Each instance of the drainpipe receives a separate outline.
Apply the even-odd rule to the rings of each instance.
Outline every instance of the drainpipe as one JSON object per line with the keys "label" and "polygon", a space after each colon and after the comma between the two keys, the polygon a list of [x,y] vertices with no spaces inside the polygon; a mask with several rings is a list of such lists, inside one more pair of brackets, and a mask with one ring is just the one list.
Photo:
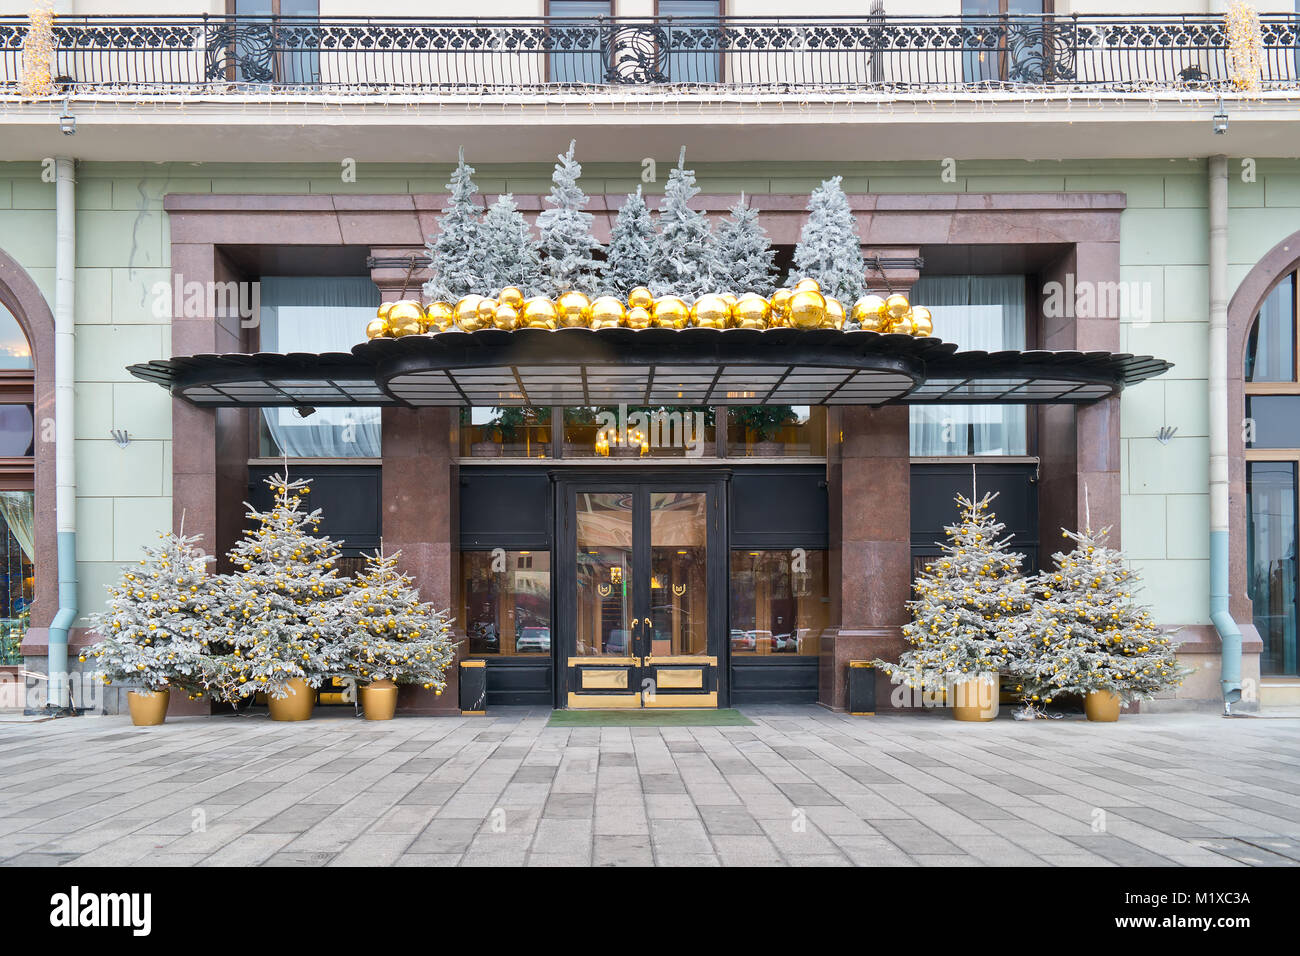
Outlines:
{"label": "drainpipe", "polygon": [[74,385],[75,373],[75,160],[58,156],[56,163],[55,351],[56,520],[59,608],[49,630],[48,667],[48,704],[51,709],[60,710],[69,706],[68,661],[68,634],[77,617],[77,581],[76,566]]}
{"label": "drainpipe", "polygon": [[1229,521],[1227,300],[1227,159],[1222,154],[1210,157],[1208,167],[1209,219],[1209,333],[1208,352],[1210,523],[1210,617],[1221,640],[1221,682],[1225,716],[1231,716],[1231,706],[1241,699],[1241,673],[1242,635],[1229,610]]}

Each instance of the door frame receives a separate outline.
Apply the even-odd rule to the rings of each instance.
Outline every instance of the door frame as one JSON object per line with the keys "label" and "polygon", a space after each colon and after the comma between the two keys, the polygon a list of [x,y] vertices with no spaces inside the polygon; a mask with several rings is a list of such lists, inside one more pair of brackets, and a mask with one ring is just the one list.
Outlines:
{"label": "door frame", "polygon": [[[706,538],[708,603],[707,614],[708,654],[716,658],[717,708],[730,707],[729,680],[729,529],[728,524],[731,469],[670,466],[641,468],[586,467],[552,470],[554,533],[552,576],[552,599],[553,707],[567,709],[570,651],[568,637],[576,617],[576,523],[569,501],[579,488],[637,492],[641,486],[653,491],[709,492],[711,517]],[[634,517],[634,534],[647,534]]]}

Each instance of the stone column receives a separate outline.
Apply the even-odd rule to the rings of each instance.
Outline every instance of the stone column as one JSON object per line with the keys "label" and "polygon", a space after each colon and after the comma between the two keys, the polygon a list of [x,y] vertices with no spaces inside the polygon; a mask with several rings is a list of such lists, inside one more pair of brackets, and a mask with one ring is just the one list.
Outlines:
{"label": "stone column", "polygon": [[[457,410],[445,408],[384,408],[382,415],[382,535],[386,552],[402,551],[400,567],[412,576],[423,600],[455,612],[455,564],[458,548],[458,468],[452,440],[452,418]],[[398,710],[407,715],[458,714],[458,656],[447,676],[447,688],[441,696],[414,685],[400,685]],[[458,627],[455,640],[463,639]]]}

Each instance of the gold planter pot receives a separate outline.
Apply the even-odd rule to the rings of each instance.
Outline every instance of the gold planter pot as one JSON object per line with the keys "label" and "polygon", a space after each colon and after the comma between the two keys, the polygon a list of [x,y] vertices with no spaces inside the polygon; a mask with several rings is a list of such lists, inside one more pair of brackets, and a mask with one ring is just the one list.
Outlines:
{"label": "gold planter pot", "polygon": [[954,718],[961,721],[990,721],[997,717],[999,710],[999,693],[997,675],[976,677],[954,683],[952,697],[952,707]]}
{"label": "gold planter pot", "polygon": [[312,714],[316,693],[313,689],[309,687],[304,679],[296,678],[287,682],[285,689],[289,695],[280,699],[268,694],[267,701],[272,721],[299,721],[309,719]]}
{"label": "gold planter pot", "polygon": [[1108,691],[1095,691],[1087,694],[1084,700],[1085,713],[1089,721],[1102,722],[1114,722],[1118,720],[1121,708],[1121,701],[1118,695]]}
{"label": "gold planter pot", "polygon": [[134,726],[158,726],[164,722],[170,698],[170,689],[164,689],[159,691],[145,691],[141,692],[131,691],[127,693],[129,712]]}
{"label": "gold planter pot", "polygon": [[368,720],[390,720],[394,718],[398,691],[393,680],[385,679],[362,685],[359,691],[364,718]]}

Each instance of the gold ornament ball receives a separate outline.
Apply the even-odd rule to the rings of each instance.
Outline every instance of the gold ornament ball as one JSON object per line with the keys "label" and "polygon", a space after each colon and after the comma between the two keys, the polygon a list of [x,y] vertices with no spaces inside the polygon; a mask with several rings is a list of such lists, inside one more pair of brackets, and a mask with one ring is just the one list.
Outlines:
{"label": "gold ornament ball", "polygon": [[644,287],[636,287],[629,293],[627,301],[629,308],[642,308],[648,311],[653,307],[654,299],[650,290]]}
{"label": "gold ornament ball", "polygon": [[591,320],[591,328],[597,329],[621,327],[626,324],[625,308],[621,299],[611,296],[601,296],[592,301],[590,310]]}
{"label": "gold ornament ball", "polygon": [[387,319],[390,310],[395,303],[391,302],[387,302],[380,305],[377,311],[377,317],[381,319]]}
{"label": "gold ornament ball", "polygon": [[728,292],[724,292],[719,294],[734,311],[734,307],[738,304],[738,298],[734,293]]}
{"label": "gold ornament ball", "polygon": [[851,312],[852,319],[859,324],[860,328],[867,331],[882,332],[885,327],[885,300],[875,294],[869,294],[860,298],[854,305]]}
{"label": "gold ornament ball", "polygon": [[842,329],[846,319],[846,312],[844,306],[839,300],[832,297],[826,297],[825,316],[823,320],[823,327],[834,329]]}
{"label": "gold ornament ball", "polygon": [[454,324],[454,314],[453,307],[448,303],[441,301],[435,301],[428,304],[425,308],[425,332],[440,332],[446,330]]}
{"label": "gold ornament ball", "polygon": [[821,292],[820,285],[817,280],[810,278],[805,278],[796,283],[793,292],[802,292],[804,291]]}
{"label": "gold ornament ball", "polygon": [[766,328],[770,309],[769,302],[755,293],[747,293],[740,298],[733,309],[734,324],[737,328],[759,330]]}
{"label": "gold ornament ball", "polygon": [[478,318],[485,328],[493,323],[498,303],[495,299],[485,297],[478,302],[477,311]]}
{"label": "gold ornament ball", "polygon": [[484,327],[484,322],[478,318],[478,307],[483,297],[475,294],[471,294],[460,299],[454,307],[453,314],[456,327],[465,332],[472,332]]}
{"label": "gold ornament ball", "polygon": [[563,294],[557,301],[557,320],[559,325],[563,327],[586,327],[590,322],[590,312],[591,304],[587,296],[579,292],[571,291]]}
{"label": "gold ornament ball", "polygon": [[386,321],[390,334],[395,337],[402,337],[408,335],[419,334],[423,331],[424,317],[423,307],[417,302],[407,301],[400,301],[393,304],[389,310]]}
{"label": "gold ornament ball", "polygon": [[378,338],[388,337],[388,333],[387,322],[380,317],[370,320],[366,328],[366,335],[368,340],[372,340]]}
{"label": "gold ornament ball", "polygon": [[915,330],[915,326],[910,309],[907,313],[900,317],[891,319],[889,323],[888,330],[890,334],[913,335]]}
{"label": "gold ornament ball", "polygon": [[492,323],[495,328],[504,331],[512,331],[520,325],[520,318],[518,310],[510,304],[500,303],[494,313]]}
{"label": "gold ornament ball", "polygon": [[888,296],[884,301],[884,311],[890,320],[899,319],[906,315],[910,310],[910,305],[907,298],[900,294],[895,293]]}
{"label": "gold ornament ball", "polygon": [[525,298],[521,290],[516,287],[511,286],[502,289],[497,298],[499,303],[508,305],[517,310],[521,309],[525,301]]}
{"label": "gold ornament ball", "polygon": [[799,329],[814,329],[821,325],[826,316],[826,299],[820,292],[809,290],[795,292],[790,299],[789,316],[789,325]]}
{"label": "gold ornament ball", "polygon": [[928,308],[916,306],[912,308],[913,331],[913,335],[920,337],[927,337],[933,335],[933,322],[932,315]]}
{"label": "gold ornament ball", "polygon": [[634,306],[627,311],[626,318],[627,327],[638,330],[649,328],[652,323],[652,317],[649,311],[645,307],[639,306]]}
{"label": "gold ornament ball", "polygon": [[665,296],[655,301],[652,313],[654,325],[659,328],[683,329],[690,321],[690,309],[681,298],[673,296]]}
{"label": "gold ornament ball", "polygon": [[694,327],[717,329],[725,329],[731,321],[731,307],[722,295],[704,295],[697,299],[691,310],[691,323]]}
{"label": "gold ornament ball", "polygon": [[527,300],[524,305],[522,316],[524,326],[535,329],[548,329],[552,330],[556,328],[557,312],[555,305],[550,299],[543,296],[537,296]]}

